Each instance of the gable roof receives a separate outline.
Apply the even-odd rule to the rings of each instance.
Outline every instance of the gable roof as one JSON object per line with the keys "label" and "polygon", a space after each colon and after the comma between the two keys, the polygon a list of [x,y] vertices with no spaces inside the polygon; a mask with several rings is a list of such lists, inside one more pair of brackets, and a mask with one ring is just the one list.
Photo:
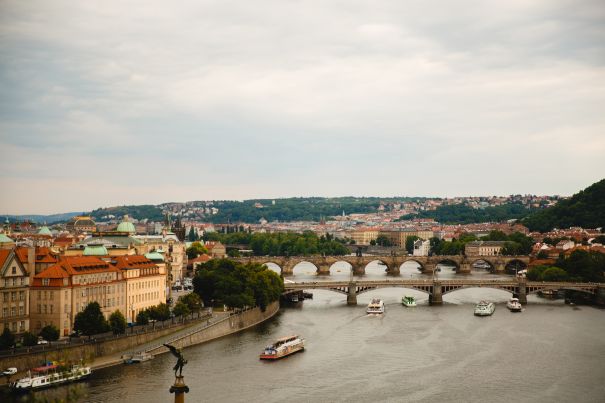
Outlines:
{"label": "gable roof", "polygon": [[28,275],[28,272],[25,267],[16,257],[14,250],[10,249],[0,249],[0,276],[5,276],[5,274],[8,269],[10,264],[13,260],[16,261],[17,265],[21,272],[21,275]]}

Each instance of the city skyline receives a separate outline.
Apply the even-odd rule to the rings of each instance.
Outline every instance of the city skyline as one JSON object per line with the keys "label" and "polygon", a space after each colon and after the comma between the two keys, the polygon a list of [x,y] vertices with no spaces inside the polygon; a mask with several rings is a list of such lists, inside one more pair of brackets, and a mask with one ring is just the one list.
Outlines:
{"label": "city skyline", "polygon": [[49,214],[128,204],[156,204],[170,201],[272,198],[304,196],[415,196],[438,197],[507,195],[512,194],[571,195],[599,180],[605,170],[604,105],[605,6],[599,1],[574,2],[443,2],[315,4],[304,1],[294,4],[275,1],[231,6],[209,2],[185,2],[178,8],[164,3],[86,4],[5,1],[0,6],[0,142],[4,162],[1,176],[0,214]]}

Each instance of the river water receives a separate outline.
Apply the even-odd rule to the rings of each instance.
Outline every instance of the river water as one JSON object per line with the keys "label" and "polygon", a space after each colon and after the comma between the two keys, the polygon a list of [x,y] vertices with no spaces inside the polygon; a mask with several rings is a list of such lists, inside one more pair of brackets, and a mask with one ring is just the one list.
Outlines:
{"label": "river water", "polygon": [[[358,307],[346,306],[346,295],[314,289],[314,298],[294,306],[284,307],[276,317],[252,329],[208,343],[185,349],[184,354],[189,362],[184,371],[185,379],[191,390],[186,396],[186,401],[205,402],[434,402],[605,402],[605,310],[587,306],[569,306],[560,301],[549,301],[531,295],[523,313],[510,313],[504,305],[510,294],[500,290],[466,289],[444,295],[444,306],[429,306],[427,296],[419,291],[398,289],[378,289],[358,296]],[[40,392],[21,398],[2,396],[2,400],[26,401],[65,398],[90,402],[169,402],[173,398],[168,391],[174,376],[172,369],[174,358],[168,354],[139,365],[122,366],[96,371],[88,381]],[[292,334],[302,335],[306,340],[306,351],[276,362],[258,361],[258,355],[265,346],[277,338]],[[348,266],[335,266],[331,276],[315,277],[312,266],[303,264],[294,271],[293,281],[313,281],[348,278]],[[474,302],[487,298],[498,303],[494,316],[481,318],[473,315]],[[386,313],[381,316],[367,316],[364,309],[372,297],[380,297],[386,302]],[[404,294],[416,296],[420,304],[415,308],[404,308],[399,301]],[[368,268],[367,279],[384,277],[383,267],[375,264]],[[402,277],[422,276],[413,266],[402,269]],[[444,278],[457,276],[444,267],[439,275]],[[498,278],[485,272],[474,272],[471,276]]]}

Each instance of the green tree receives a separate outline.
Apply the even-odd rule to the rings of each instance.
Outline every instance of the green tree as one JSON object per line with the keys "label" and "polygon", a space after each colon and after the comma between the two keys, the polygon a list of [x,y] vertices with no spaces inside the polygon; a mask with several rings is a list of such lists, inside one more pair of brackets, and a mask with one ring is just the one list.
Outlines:
{"label": "green tree", "polygon": [[115,310],[109,317],[109,325],[111,329],[114,334],[124,334],[126,330],[127,323],[125,317],[119,310]]}
{"label": "green tree", "polygon": [[208,250],[199,242],[193,242],[190,247],[186,249],[187,258],[192,259],[202,254],[208,253]]}
{"label": "green tree", "polygon": [[548,253],[546,251],[542,250],[540,250],[536,256],[539,259],[548,259]]}
{"label": "green tree", "polygon": [[99,304],[95,301],[89,303],[82,312],[80,312],[75,316],[74,323],[74,330],[88,336],[109,331],[109,326],[104,317]]}
{"label": "green tree", "polygon": [[197,235],[193,226],[191,226],[188,235],[188,240],[191,242],[197,241]]}
{"label": "green tree", "polygon": [[541,280],[544,281],[566,281],[569,277],[566,271],[558,267],[549,267],[543,271]]}
{"label": "green tree", "polygon": [[7,349],[13,347],[15,343],[15,337],[8,327],[5,327],[1,335],[0,336],[0,349]]}
{"label": "green tree", "polygon": [[387,247],[393,246],[390,240],[387,236],[383,235],[378,235],[377,239],[376,240],[376,244],[380,246]]}
{"label": "green tree", "polygon": [[241,255],[238,249],[234,248],[231,248],[227,250],[227,255],[230,257],[237,258],[235,257],[240,257]]}
{"label": "green tree", "polygon": [[180,297],[179,298],[179,302],[181,302],[185,304],[191,312],[197,312],[201,310],[202,306],[202,301],[200,297],[197,293],[193,292]]}
{"label": "green tree", "polygon": [[188,306],[184,303],[180,301],[177,303],[173,309],[173,314],[178,317],[179,316],[184,316],[190,314],[191,312]]}
{"label": "green tree", "polygon": [[59,329],[55,326],[51,324],[42,328],[39,334],[39,336],[48,341],[55,341],[59,339],[60,334]]}
{"label": "green tree", "polygon": [[420,239],[418,236],[413,235],[407,237],[405,243],[405,248],[409,254],[413,254],[414,250],[414,242]]}
{"label": "green tree", "polygon": [[370,245],[375,246],[376,244],[376,240],[372,240],[374,239],[370,240]]}
{"label": "green tree", "polygon": [[146,310],[140,310],[136,317],[136,323],[139,325],[147,325],[149,322],[149,312]]}
{"label": "green tree", "polygon": [[164,321],[170,318],[171,314],[168,305],[164,303],[161,303],[157,305],[149,308],[148,307],[149,319],[152,319],[150,320]]}
{"label": "green tree", "polygon": [[32,333],[28,331],[27,331],[23,333],[22,338],[22,342],[24,346],[33,346],[37,344],[38,338],[37,336]]}

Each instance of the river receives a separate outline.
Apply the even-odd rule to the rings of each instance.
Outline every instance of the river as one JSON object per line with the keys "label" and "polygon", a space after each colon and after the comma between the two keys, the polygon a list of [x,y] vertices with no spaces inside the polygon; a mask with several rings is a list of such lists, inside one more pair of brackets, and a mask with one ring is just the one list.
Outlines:
{"label": "river", "polygon": [[[346,296],[328,291],[313,290],[314,298],[292,307],[284,307],[275,318],[250,330],[183,350],[188,363],[184,370],[185,379],[190,389],[185,401],[206,402],[441,402],[604,402],[605,396],[605,310],[587,306],[571,306],[530,295],[523,313],[509,313],[504,303],[511,295],[501,290],[483,289],[465,289],[444,295],[444,306],[429,306],[426,294],[418,291],[398,289],[380,289],[359,295],[357,307],[346,306]],[[62,398],[91,402],[168,402],[173,400],[168,390],[174,377],[172,369],[174,358],[166,354],[139,365],[115,367],[97,371],[88,381],[39,392],[20,398],[1,396],[3,401],[27,401]],[[260,362],[257,357],[263,347],[279,337],[298,333],[306,338],[306,351],[276,362]],[[349,276],[348,266],[337,266],[330,277],[315,277],[312,266],[303,264],[295,270],[293,280],[343,279]],[[496,311],[492,317],[473,317],[473,307],[481,298],[498,302]],[[380,297],[386,302],[386,314],[377,317],[365,315],[365,308],[371,297]],[[399,303],[403,294],[416,296],[420,304],[415,308],[405,308]],[[368,268],[367,279],[384,277],[382,266],[375,264]],[[413,267],[405,267],[401,276],[423,276]],[[457,275],[445,267],[439,275],[445,278]],[[475,272],[470,276],[498,278],[485,272]]]}

